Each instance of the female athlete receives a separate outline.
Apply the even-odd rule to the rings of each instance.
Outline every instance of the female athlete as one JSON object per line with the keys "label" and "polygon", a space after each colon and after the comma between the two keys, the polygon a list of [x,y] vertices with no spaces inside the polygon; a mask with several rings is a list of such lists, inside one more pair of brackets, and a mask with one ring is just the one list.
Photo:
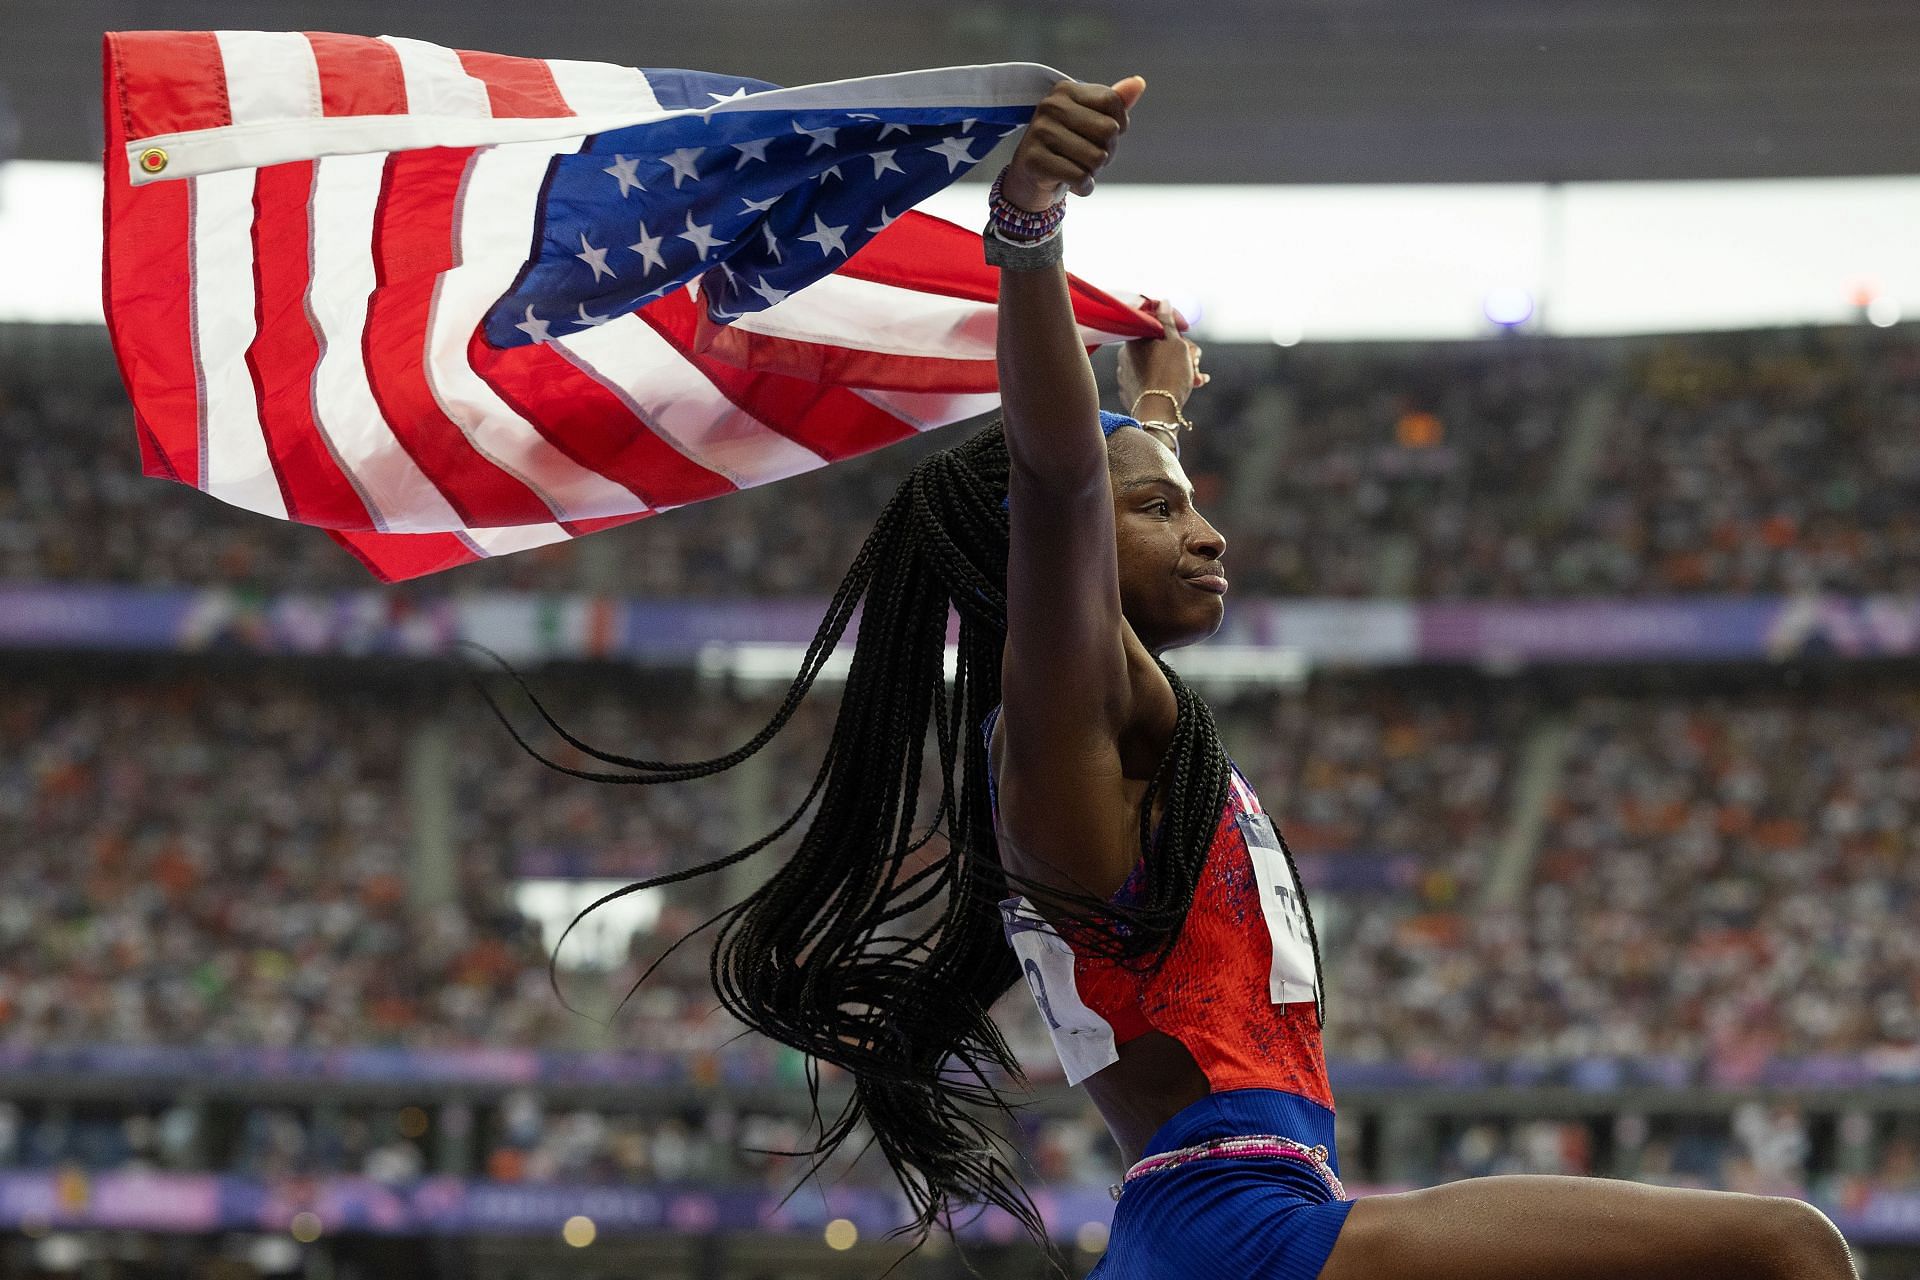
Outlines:
{"label": "female athlete", "polygon": [[[995,194],[986,253],[1002,267],[998,324],[1004,422],[919,465],[888,504],[849,571],[779,711],[753,739],[726,757],[683,764],[632,759],[567,741],[619,771],[567,771],[607,782],[656,783],[713,775],[760,749],[785,725],[855,612],[862,615],[842,705],[811,793],[780,829],[730,856],[620,891],[704,875],[759,851],[813,813],[794,853],[761,888],[720,914],[712,972],[718,996],[741,1021],[850,1074],[853,1096],[814,1150],[822,1160],[865,1123],[902,1183],[920,1235],[970,1204],[996,1204],[1043,1231],[988,1122],[1018,1068],[987,1010],[1024,977],[1073,1082],[1086,1088],[1128,1163],[1100,1276],[1311,1280],[1836,1280],[1854,1275],[1845,1243],[1823,1214],[1799,1201],[1565,1177],[1509,1175],[1349,1201],[1339,1181],[1331,1096],[1321,1056],[1319,948],[1290,852],[1223,750],[1208,710],[1159,655],[1211,635],[1223,619],[1225,539],[1197,512],[1168,427],[1205,375],[1167,308],[1164,338],[1132,344],[1122,357],[1122,391],[1145,421],[1103,414],[1058,259],[1064,193],[1090,194],[1146,85],[1137,76],[1110,87],[1063,81],[1040,106]],[[942,664],[951,613],[959,616],[959,653],[951,680]]]}

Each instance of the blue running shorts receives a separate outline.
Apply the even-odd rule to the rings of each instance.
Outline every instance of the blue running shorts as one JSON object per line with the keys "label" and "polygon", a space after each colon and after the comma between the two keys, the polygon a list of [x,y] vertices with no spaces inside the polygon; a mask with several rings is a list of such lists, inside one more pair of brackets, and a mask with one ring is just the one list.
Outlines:
{"label": "blue running shorts", "polygon": [[[1106,1253],[1087,1280],[1187,1280],[1194,1277],[1220,1277],[1235,1280],[1317,1280],[1353,1204],[1338,1200],[1312,1166],[1278,1157],[1204,1158],[1148,1174],[1127,1185],[1117,1204]],[[1308,1146],[1324,1145],[1337,1176],[1333,1111],[1308,1099],[1279,1089],[1239,1089],[1213,1094],[1181,1110],[1152,1136],[1144,1153],[1149,1156],[1215,1139],[1252,1134],[1281,1135]]]}

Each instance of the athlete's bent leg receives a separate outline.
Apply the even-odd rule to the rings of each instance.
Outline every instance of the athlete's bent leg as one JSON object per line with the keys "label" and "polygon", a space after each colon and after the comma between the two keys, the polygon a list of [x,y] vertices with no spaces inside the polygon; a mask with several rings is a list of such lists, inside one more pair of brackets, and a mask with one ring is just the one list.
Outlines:
{"label": "athlete's bent leg", "polygon": [[1361,1198],[1352,1209],[1319,1280],[1668,1280],[1854,1280],[1856,1273],[1845,1241],[1824,1213],[1800,1201],[1735,1193],[1656,1187],[1600,1178],[1520,1175],[1471,1179],[1414,1192]]}

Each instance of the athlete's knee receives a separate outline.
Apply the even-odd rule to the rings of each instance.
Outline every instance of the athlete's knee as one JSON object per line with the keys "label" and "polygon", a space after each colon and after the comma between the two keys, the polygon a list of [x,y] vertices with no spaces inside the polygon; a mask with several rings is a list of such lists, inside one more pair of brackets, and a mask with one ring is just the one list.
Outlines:
{"label": "athlete's knee", "polygon": [[1845,1239],[1830,1219],[1816,1207],[1798,1199],[1769,1197],[1762,1201],[1762,1231],[1770,1276],[1783,1280],[1856,1280],[1857,1274]]}

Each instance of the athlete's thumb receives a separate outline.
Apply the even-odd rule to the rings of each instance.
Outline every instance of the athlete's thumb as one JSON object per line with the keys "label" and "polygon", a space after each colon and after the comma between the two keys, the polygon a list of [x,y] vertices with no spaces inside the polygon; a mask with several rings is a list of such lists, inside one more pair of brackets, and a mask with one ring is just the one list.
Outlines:
{"label": "athlete's thumb", "polygon": [[1145,78],[1135,74],[1112,85],[1113,90],[1119,95],[1125,107],[1130,110],[1144,93],[1146,86]]}

